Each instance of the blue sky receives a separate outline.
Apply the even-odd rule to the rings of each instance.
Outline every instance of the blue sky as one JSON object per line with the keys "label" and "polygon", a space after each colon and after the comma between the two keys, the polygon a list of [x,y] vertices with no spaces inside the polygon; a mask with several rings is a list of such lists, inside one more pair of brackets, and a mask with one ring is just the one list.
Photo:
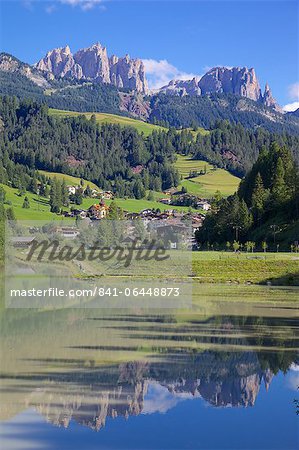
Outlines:
{"label": "blue sky", "polygon": [[0,46],[1,50],[11,53],[26,62],[33,63],[42,57],[48,50],[69,44],[73,52],[98,41],[107,47],[109,54],[123,55],[127,53],[134,57],[145,59],[150,85],[154,87],[164,84],[171,78],[189,78],[193,75],[202,75],[208,68],[218,65],[255,67],[262,89],[267,80],[275,97],[283,105],[299,102],[298,94],[299,86],[298,63],[298,1],[277,0],[191,1],[163,1],[88,0],[20,1],[16,0],[6,1],[1,0],[1,23]]}

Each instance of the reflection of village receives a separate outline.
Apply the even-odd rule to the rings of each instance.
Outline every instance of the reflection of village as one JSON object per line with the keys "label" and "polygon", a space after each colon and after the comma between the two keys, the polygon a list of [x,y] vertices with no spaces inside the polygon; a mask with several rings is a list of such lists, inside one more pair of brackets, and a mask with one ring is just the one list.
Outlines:
{"label": "reflection of village", "polygon": [[164,412],[176,406],[180,401],[196,399],[201,399],[214,407],[253,407],[262,384],[268,390],[273,377],[273,372],[269,369],[261,369],[256,353],[249,352],[237,355],[231,354],[223,362],[217,353],[205,352],[196,358],[187,358],[183,360],[183,364],[175,360],[162,363],[130,362],[121,364],[115,368],[111,367],[94,370],[86,370],[86,384],[83,383],[82,374],[74,373],[73,378],[67,384],[52,382],[46,387],[40,386],[31,396],[32,405],[54,425],[68,427],[72,420],[98,431],[105,426],[107,419],[121,417],[127,419],[131,416],[160,412]]}

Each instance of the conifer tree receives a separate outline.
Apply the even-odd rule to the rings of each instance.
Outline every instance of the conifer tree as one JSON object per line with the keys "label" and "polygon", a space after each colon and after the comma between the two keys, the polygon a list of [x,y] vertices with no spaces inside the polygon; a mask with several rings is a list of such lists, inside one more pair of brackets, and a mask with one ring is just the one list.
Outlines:
{"label": "conifer tree", "polygon": [[60,209],[62,205],[61,198],[61,186],[59,182],[55,177],[52,181],[51,185],[50,196],[50,208],[51,212],[55,213],[59,213]]}
{"label": "conifer tree", "polygon": [[245,201],[243,198],[240,202],[240,204],[238,212],[238,223],[241,229],[243,234],[246,234],[252,225],[253,223],[253,219],[252,215],[249,210]]}
{"label": "conifer tree", "polygon": [[8,207],[10,208],[7,208],[6,213],[7,220],[11,221],[15,221],[16,219],[15,213],[13,208],[12,207]]}
{"label": "conifer tree", "polygon": [[272,193],[272,197],[275,204],[279,205],[285,201],[289,198],[288,194],[288,190],[285,181],[284,176],[285,178],[285,172],[283,162],[281,157],[279,157],[277,161],[276,167],[273,179]]}
{"label": "conifer tree", "polygon": [[144,197],[145,195],[145,189],[140,178],[138,178],[135,182],[133,188],[133,192],[136,199],[140,199]]}
{"label": "conifer tree", "polygon": [[266,196],[266,192],[264,187],[262,178],[260,172],[258,172],[256,177],[255,180],[254,189],[253,189],[251,202],[254,209],[257,215],[260,216],[264,208],[265,204]]}
{"label": "conifer tree", "polygon": [[67,207],[69,204],[69,195],[65,180],[64,178],[61,185],[61,201],[63,206]]}
{"label": "conifer tree", "polygon": [[88,184],[84,192],[85,197],[91,197],[92,195],[92,191],[89,184]]}
{"label": "conifer tree", "polygon": [[34,177],[32,177],[28,189],[31,192],[35,194],[37,194],[38,190],[38,186],[37,179]]}
{"label": "conifer tree", "polygon": [[46,187],[44,183],[42,182],[39,187],[39,195],[43,197],[45,197]]}
{"label": "conifer tree", "polygon": [[29,200],[27,196],[25,196],[23,203],[22,208],[27,209],[31,208],[30,207],[30,203]]}

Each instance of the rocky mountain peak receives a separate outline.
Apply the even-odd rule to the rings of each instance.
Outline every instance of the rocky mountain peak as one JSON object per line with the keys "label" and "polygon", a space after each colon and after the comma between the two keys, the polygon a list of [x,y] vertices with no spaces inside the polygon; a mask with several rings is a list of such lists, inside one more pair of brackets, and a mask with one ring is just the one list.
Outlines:
{"label": "rocky mountain peak", "polygon": [[261,100],[261,91],[259,83],[253,68],[248,69],[247,67],[239,68],[241,67],[234,67],[230,68],[226,67],[214,67],[205,74],[199,81],[199,86],[203,95],[215,92],[218,93],[231,93],[257,101]]}
{"label": "rocky mountain peak", "polygon": [[20,61],[16,58],[11,55],[4,53],[0,53],[0,71],[12,73],[18,73],[24,76],[33,82],[38,86],[45,88],[48,88],[49,86],[47,77],[43,76],[44,75],[33,67]]}
{"label": "rocky mountain peak", "polygon": [[161,92],[166,94],[184,96],[188,95],[195,96],[200,96],[201,94],[201,89],[199,86],[199,77],[195,77],[191,80],[173,80],[169,82],[169,84],[161,88],[160,91]]}
{"label": "rocky mountain peak", "polygon": [[234,94],[238,96],[247,98],[253,100],[277,111],[282,111],[273,97],[267,82],[263,96],[262,94],[259,82],[254,68],[240,67],[214,67],[200,78],[196,77],[191,80],[171,80],[168,85],[162,87],[158,92],[170,95],[177,95],[182,96],[189,95],[193,96],[208,95],[214,93]]}
{"label": "rocky mountain peak", "polygon": [[75,62],[81,69],[82,74],[80,78],[95,80],[100,82],[109,84],[110,82],[109,62],[106,48],[102,47],[100,43],[96,43],[90,47],[79,50],[75,53],[73,57]]}
{"label": "rocky mountain peak", "polygon": [[109,59],[106,48],[98,42],[89,47],[78,50],[75,54],[72,54],[69,46],[52,50],[47,53],[35,66],[40,70],[52,74],[56,77],[64,78],[65,77],[95,81],[107,84],[112,84],[119,88],[125,88],[145,94],[148,93],[148,89],[143,62],[139,59],[131,59],[129,55],[119,59],[115,54]]}
{"label": "rocky mountain peak", "polygon": [[281,112],[282,111],[277,102],[274,98],[272,94],[272,92],[269,86],[268,81],[265,86],[264,94],[262,99],[262,103],[267,107],[274,109]]}
{"label": "rocky mountain peak", "polygon": [[69,45],[66,45],[63,49],[64,54],[66,55],[70,55],[71,53],[71,51]]}
{"label": "rocky mountain peak", "polygon": [[68,45],[60,48],[56,48],[52,50],[47,52],[46,56],[42,59],[36,64],[36,68],[42,71],[50,73],[55,76],[62,76],[62,77],[66,76],[71,77],[75,75],[74,68],[75,63],[69,47]]}

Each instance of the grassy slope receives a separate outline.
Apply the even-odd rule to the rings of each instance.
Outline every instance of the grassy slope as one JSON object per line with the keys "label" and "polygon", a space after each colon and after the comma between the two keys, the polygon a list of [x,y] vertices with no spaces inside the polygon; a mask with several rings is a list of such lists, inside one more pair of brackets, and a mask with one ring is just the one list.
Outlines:
{"label": "grassy slope", "polygon": [[[183,186],[187,189],[189,193],[209,198],[213,196],[218,189],[224,196],[227,196],[233,194],[239,185],[240,179],[234,176],[225,170],[223,169],[218,169],[214,170],[212,165],[204,161],[191,159],[187,156],[178,155],[175,166],[184,179],[181,184]],[[206,167],[207,173],[191,179],[186,179],[192,170],[197,171],[204,170]]]}
{"label": "grassy slope", "polygon": [[199,134],[204,135],[206,135],[210,133],[210,131],[205,129],[201,127],[198,127],[196,131],[191,128],[187,128],[187,130],[191,132],[194,137],[195,137]]}
{"label": "grassy slope", "polygon": [[103,113],[84,113],[69,111],[50,109],[49,112],[50,114],[61,117],[72,117],[81,115],[85,115],[89,119],[94,114],[98,123],[107,123],[118,124],[122,126],[131,126],[137,129],[138,132],[142,133],[146,136],[150,135],[154,130],[166,130],[165,128],[138,120],[123,116],[116,115]]}
{"label": "grassy slope", "polygon": [[16,218],[20,220],[53,220],[58,219],[61,221],[62,217],[57,215],[50,212],[49,201],[46,199],[37,195],[27,192],[26,194],[29,199],[30,207],[29,209],[22,208],[23,203],[25,195],[22,197],[18,196],[18,190],[5,185],[1,185],[4,189],[6,193],[6,201],[10,201],[13,205],[5,205],[6,208],[13,207],[15,214]]}
{"label": "grassy slope", "polygon": [[[72,186],[76,186],[80,185],[80,178],[65,174],[55,172],[51,172],[42,170],[39,170],[38,172],[50,178],[56,178],[60,180],[65,180],[67,184],[68,185]],[[93,189],[100,190],[100,188],[95,184],[91,182],[84,179],[83,178],[85,188],[88,184],[92,190]]]}
{"label": "grassy slope", "polygon": [[246,253],[236,254],[232,252],[213,252],[195,252],[192,254],[193,264],[193,272],[198,281],[203,282],[235,282],[244,283],[248,282],[255,283],[265,283],[270,280],[273,284],[299,285],[299,254],[289,253]]}
{"label": "grassy slope", "polygon": [[[18,194],[18,190],[5,185],[1,185],[6,192],[6,201],[10,201],[12,205],[5,205],[6,208],[13,207],[17,219],[22,220],[63,220],[63,216],[58,215],[50,212],[49,200],[45,198],[29,192],[26,192],[26,196],[29,198],[30,208],[26,209],[22,208],[23,202],[25,196],[21,197]],[[138,212],[144,209],[151,208],[158,208],[162,211],[166,209],[172,209],[171,206],[164,205],[157,201],[153,201],[130,199],[116,199],[117,205],[127,211],[132,212]],[[81,209],[87,209],[92,205],[99,202],[99,199],[84,198],[82,205],[78,206]],[[176,210],[183,210],[187,211],[188,207],[175,207]],[[110,205],[111,201],[108,200],[105,202]],[[70,207],[77,207],[76,205],[70,205]],[[63,208],[64,210],[68,210],[70,208]],[[156,196],[160,196],[157,192]]]}
{"label": "grassy slope", "polygon": [[[206,165],[208,172],[206,175],[201,176],[191,180],[185,179],[182,182],[181,186],[186,187],[189,193],[209,198],[213,196],[216,190],[219,190],[225,197],[235,192],[239,183],[239,179],[223,169],[212,170],[212,166],[204,161],[196,161],[180,155],[178,155],[178,159],[176,163],[177,168],[184,178],[188,177],[190,170],[202,170]],[[125,126],[132,126],[140,132],[143,132],[145,136],[149,135],[155,130],[166,130],[165,128],[127,117],[103,113],[83,113],[62,110],[50,109],[50,114],[62,117],[84,115],[89,119],[92,114],[95,114],[98,123],[116,123]],[[195,131],[190,130],[195,137],[198,133],[203,134],[209,133],[209,131],[200,128]]]}

